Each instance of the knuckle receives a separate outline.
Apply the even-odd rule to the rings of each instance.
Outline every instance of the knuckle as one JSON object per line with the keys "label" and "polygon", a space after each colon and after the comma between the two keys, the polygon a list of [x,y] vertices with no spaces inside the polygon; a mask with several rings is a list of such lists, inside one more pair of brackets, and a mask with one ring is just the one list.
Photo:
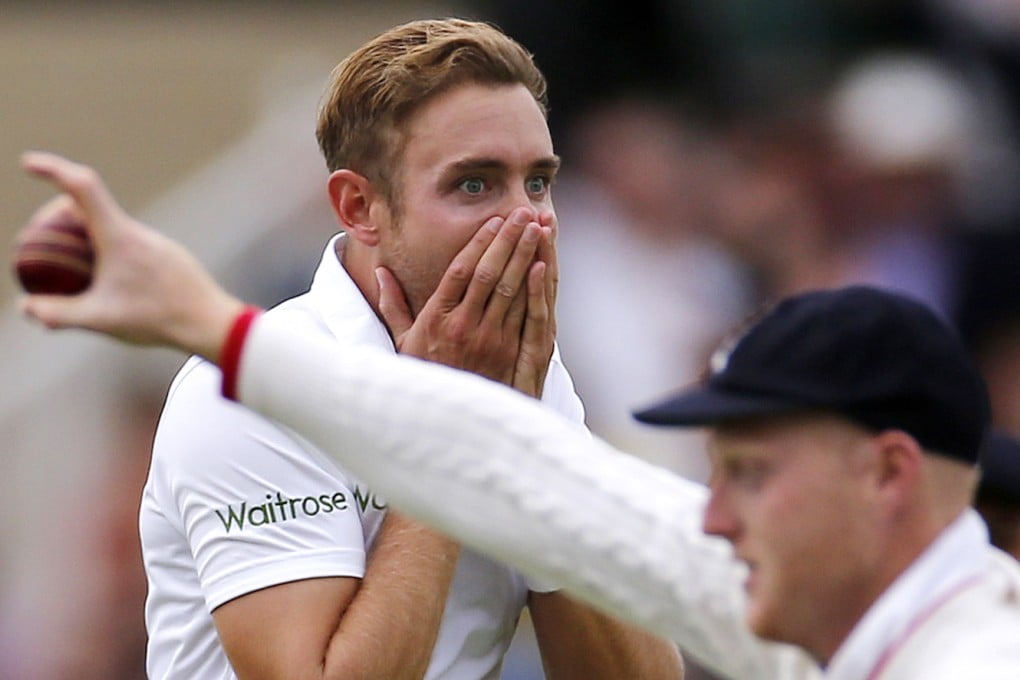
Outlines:
{"label": "knuckle", "polygon": [[462,347],[467,345],[471,337],[470,329],[468,323],[462,319],[453,319],[447,326],[446,334],[447,342],[458,347]]}
{"label": "knuckle", "polygon": [[484,355],[491,357],[500,357],[505,350],[502,344],[501,338],[499,334],[490,329],[480,329],[480,331],[474,334],[473,341],[473,345],[478,353]]}
{"label": "knuckle", "polygon": [[517,287],[511,283],[504,281],[500,281],[496,286],[494,292],[498,295],[510,299],[515,299],[517,292]]}
{"label": "knuckle", "polygon": [[493,285],[497,278],[497,273],[489,267],[480,266],[475,272],[475,279],[479,282],[487,286]]}
{"label": "knuckle", "polygon": [[465,281],[470,279],[471,275],[471,269],[463,263],[458,261],[453,261],[448,269],[448,275],[453,279],[459,281]]}

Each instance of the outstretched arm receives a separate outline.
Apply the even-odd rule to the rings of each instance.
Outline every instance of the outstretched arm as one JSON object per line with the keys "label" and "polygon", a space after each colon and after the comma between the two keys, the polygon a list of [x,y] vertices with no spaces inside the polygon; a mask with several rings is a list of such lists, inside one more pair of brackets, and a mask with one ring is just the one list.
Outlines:
{"label": "outstretched arm", "polygon": [[699,529],[706,489],[610,447],[520,393],[464,372],[446,370],[430,362],[379,353],[337,353],[332,346],[304,341],[268,318],[254,323],[240,358],[238,400],[300,432],[328,452],[331,442],[345,441],[343,464],[357,477],[370,481],[393,505],[469,545],[542,581],[561,584],[570,595],[679,643],[684,650],[732,678],[799,677],[783,675],[779,667],[795,661],[793,654],[757,641],[742,622],[741,572],[724,541],[705,536]]}
{"label": "outstretched arm", "polygon": [[[374,352],[338,351],[332,344],[311,340],[265,318],[255,320],[243,341],[243,352],[223,359],[220,349],[243,304],[222,290],[183,249],[123,214],[92,171],[54,156],[33,154],[25,158],[26,167],[64,190],[94,239],[99,267],[94,285],[80,296],[61,298],[30,296],[23,301],[25,313],[52,328],[79,327],[99,331],[129,342],[168,345],[224,362],[224,375],[238,375],[237,393],[241,402],[305,435],[328,453],[336,441],[345,440],[343,466],[387,496],[394,506],[539,579],[562,584],[573,596],[674,640],[711,667],[733,678],[812,677],[802,655],[755,640],[742,622],[741,570],[723,541],[706,537],[699,529],[706,490],[672,474],[617,451],[541,407],[535,400],[476,376],[415,359]],[[787,674],[796,666],[802,675]]]}

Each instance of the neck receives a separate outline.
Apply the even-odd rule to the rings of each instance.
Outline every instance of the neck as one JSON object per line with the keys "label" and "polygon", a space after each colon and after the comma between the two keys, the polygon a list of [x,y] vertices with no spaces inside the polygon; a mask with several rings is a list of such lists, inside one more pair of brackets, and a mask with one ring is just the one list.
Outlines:
{"label": "neck", "polygon": [[842,616],[835,616],[829,619],[834,624],[816,632],[820,636],[809,646],[804,647],[823,665],[827,665],[858,624],[879,599],[908,568],[916,562],[938,537],[959,515],[960,509],[953,514],[943,507],[934,505],[905,511],[901,516],[893,517],[880,538],[879,548],[874,553],[877,557],[865,571],[870,576],[852,592],[848,592]]}
{"label": "neck", "polygon": [[375,251],[367,248],[350,237],[346,237],[337,241],[335,253],[339,261],[374,311],[381,318],[379,303],[380,295],[378,283],[375,276],[375,269],[378,265],[375,256]]}

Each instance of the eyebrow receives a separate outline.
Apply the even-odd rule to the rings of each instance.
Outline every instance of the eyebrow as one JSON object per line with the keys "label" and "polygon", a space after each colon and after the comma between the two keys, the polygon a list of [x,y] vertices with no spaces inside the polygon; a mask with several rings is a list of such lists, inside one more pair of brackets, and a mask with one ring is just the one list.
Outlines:
{"label": "eyebrow", "polygon": [[[481,170],[505,170],[508,164],[496,158],[478,157],[469,157],[454,162],[448,166],[444,172],[444,176],[457,175],[467,172]],[[559,156],[553,155],[538,160],[531,164],[531,168],[556,172],[562,163]]]}

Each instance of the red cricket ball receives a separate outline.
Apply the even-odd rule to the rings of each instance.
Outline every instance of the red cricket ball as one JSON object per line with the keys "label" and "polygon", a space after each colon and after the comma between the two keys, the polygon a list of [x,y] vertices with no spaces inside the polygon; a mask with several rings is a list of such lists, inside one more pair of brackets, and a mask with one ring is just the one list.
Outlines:
{"label": "red cricket ball", "polygon": [[91,284],[95,255],[87,231],[83,225],[68,218],[30,223],[20,233],[15,244],[12,264],[17,278],[26,292],[36,294],[57,294],[70,295],[82,292]]}

